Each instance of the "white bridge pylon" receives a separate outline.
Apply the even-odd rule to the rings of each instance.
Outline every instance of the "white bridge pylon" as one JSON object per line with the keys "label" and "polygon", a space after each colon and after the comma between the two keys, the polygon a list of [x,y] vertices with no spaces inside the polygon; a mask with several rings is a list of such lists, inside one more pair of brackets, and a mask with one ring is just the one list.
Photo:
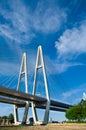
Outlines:
{"label": "white bridge pylon", "polygon": [[[22,78],[24,78],[25,84],[25,92],[28,93],[28,82],[27,69],[27,62],[26,53],[24,53],[22,57],[22,62],[21,63],[19,76],[18,80],[17,91],[20,91],[21,83]],[[22,122],[22,124],[25,124],[27,120],[28,111],[29,107],[29,103],[30,102],[26,101],[26,105],[23,117]],[[15,104],[14,106],[14,120],[16,125],[19,121],[18,116],[18,108]]]}
{"label": "white bridge pylon", "polygon": [[[50,98],[49,93],[47,80],[45,68],[43,56],[42,49],[41,45],[40,47],[39,45],[38,49],[36,62],[35,71],[34,77],[33,90],[33,95],[36,95],[37,81],[37,75],[38,77],[37,73],[38,75],[38,70],[41,69],[42,69],[43,72],[44,82],[46,94],[47,103],[46,104],[46,108],[43,121],[42,120],[42,124],[47,124],[49,119],[49,115],[50,103]],[[32,101],[32,108],[34,123],[36,124],[38,121],[39,123],[36,111],[35,105]]]}
{"label": "white bridge pylon", "polygon": [[[42,122],[41,123],[42,124],[47,124],[49,119],[49,115],[50,103],[50,97],[49,93],[47,80],[45,68],[43,56],[42,47],[40,46],[38,47],[37,56],[35,70],[34,78],[33,87],[33,93],[31,94],[36,95],[37,82],[38,70],[41,69],[42,69],[44,79],[44,83],[46,96],[47,101],[46,103],[46,107],[44,115],[44,118]],[[26,53],[24,53],[22,57],[22,60],[20,70],[17,89],[19,92],[20,88],[20,84],[23,77],[25,80],[24,79],[25,83],[25,89],[27,94],[28,92],[28,78],[27,71],[28,73],[27,68],[27,64]],[[33,102],[31,102],[33,119],[34,120],[34,124],[40,123],[38,120],[38,117],[36,112],[35,103]],[[26,105],[22,121],[22,124],[25,124],[27,120],[29,106],[29,102],[26,101]],[[14,119],[16,125],[18,121],[18,108],[15,104],[14,107]]]}

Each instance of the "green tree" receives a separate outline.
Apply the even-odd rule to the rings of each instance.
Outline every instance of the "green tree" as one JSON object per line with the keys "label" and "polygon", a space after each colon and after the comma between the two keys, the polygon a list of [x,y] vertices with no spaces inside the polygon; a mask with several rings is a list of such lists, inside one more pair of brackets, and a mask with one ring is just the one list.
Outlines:
{"label": "green tree", "polygon": [[5,119],[5,120],[9,118],[6,116],[2,116],[1,119]]}
{"label": "green tree", "polygon": [[13,114],[9,114],[8,118],[10,123],[14,123],[14,118]]}
{"label": "green tree", "polygon": [[86,118],[86,101],[82,100],[81,101],[78,105],[77,105],[70,108],[66,111],[66,118],[73,121],[77,121],[80,122],[85,120]]}

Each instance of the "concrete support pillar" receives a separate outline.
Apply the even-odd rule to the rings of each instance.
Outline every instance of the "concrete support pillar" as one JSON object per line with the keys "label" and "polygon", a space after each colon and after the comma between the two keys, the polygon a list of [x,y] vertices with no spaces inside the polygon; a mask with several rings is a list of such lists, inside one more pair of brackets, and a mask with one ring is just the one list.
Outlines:
{"label": "concrete support pillar", "polygon": [[31,105],[32,103],[32,110],[33,116],[34,124],[37,124],[38,119],[36,111],[35,105],[32,101]]}
{"label": "concrete support pillar", "polygon": [[22,124],[26,124],[27,120],[28,112],[29,108],[28,110],[29,106],[29,102],[26,102],[26,105],[23,117],[22,122]]}
{"label": "concrete support pillar", "polygon": [[2,125],[5,125],[5,119],[2,119]]}
{"label": "concrete support pillar", "polygon": [[19,120],[18,117],[18,109],[16,105],[14,105],[14,123],[17,124]]}
{"label": "concrete support pillar", "polygon": [[4,124],[9,125],[9,119],[6,119],[6,123]]}

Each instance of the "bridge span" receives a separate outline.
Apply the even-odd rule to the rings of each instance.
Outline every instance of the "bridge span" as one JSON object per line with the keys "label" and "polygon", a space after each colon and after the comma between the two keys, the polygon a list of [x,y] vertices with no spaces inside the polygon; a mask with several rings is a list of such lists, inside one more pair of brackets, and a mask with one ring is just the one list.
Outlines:
{"label": "bridge span", "polygon": [[[28,110],[30,106],[32,108],[33,118],[35,125],[38,121],[38,116],[37,118],[36,108],[45,109],[44,118],[42,122],[42,124],[47,124],[49,119],[49,112],[50,110],[57,111],[65,112],[68,108],[72,107],[72,105],[57,101],[50,99],[50,95],[49,93],[47,80],[45,68],[43,56],[42,49],[41,45],[40,47],[39,45],[38,49],[36,62],[34,78],[33,87],[33,93],[31,94],[28,93],[28,83],[27,66],[26,57],[26,53],[23,54],[20,70],[18,81],[17,90],[10,89],[2,86],[1,84],[0,89],[0,102],[8,103],[10,104],[14,104],[14,119],[16,124],[18,121],[18,108],[21,107],[25,107],[24,116],[23,114],[22,124],[25,124],[27,120]],[[38,70],[41,69],[42,69],[44,81],[44,85],[45,89],[46,98],[37,96],[36,94],[37,84],[37,80]],[[24,78],[25,84],[25,92],[20,92],[20,86],[22,78]]]}
{"label": "bridge span", "polygon": [[[15,104],[18,108],[25,107],[26,106],[26,102],[24,101],[20,101],[15,99],[15,100],[8,98],[4,97],[0,97],[0,102],[10,104]],[[58,107],[50,106],[50,110],[57,111],[65,112],[67,109],[68,108],[64,108]],[[37,104],[36,102],[35,107],[35,108],[46,109],[46,106],[41,104]],[[31,107],[31,101],[29,104],[29,107]]]}
{"label": "bridge span", "polygon": [[[15,100],[12,99],[0,98],[1,103],[2,102],[7,102],[5,103],[15,104],[21,106],[21,107],[26,105],[26,103],[24,101],[32,101],[36,103],[34,104],[39,104],[37,105],[43,107],[44,104],[46,104],[47,100],[44,98],[30,94],[25,93],[23,92],[19,92],[15,90],[9,89],[5,87],[0,86],[0,95],[3,96],[7,97],[14,98]],[[60,107],[65,109],[65,110],[69,108],[70,107],[71,107],[73,106],[65,103],[64,103],[53,100],[50,100],[50,106],[54,106],[52,107],[54,110],[54,107]],[[16,100],[17,99],[19,99],[23,101]]]}

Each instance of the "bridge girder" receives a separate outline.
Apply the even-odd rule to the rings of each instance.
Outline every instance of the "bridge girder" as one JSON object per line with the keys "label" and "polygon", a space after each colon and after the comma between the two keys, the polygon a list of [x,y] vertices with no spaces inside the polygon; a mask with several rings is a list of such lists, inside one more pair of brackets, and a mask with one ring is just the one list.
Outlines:
{"label": "bridge girder", "polygon": [[[26,102],[18,100],[15,100],[4,97],[0,97],[0,102],[10,104],[15,104],[18,108],[23,107],[27,106],[26,105]],[[56,107],[54,106],[50,106],[50,110],[55,111],[59,111],[64,112],[68,109],[66,108]],[[35,104],[35,108],[46,109],[46,106],[42,104],[36,103]],[[30,108],[31,106],[31,102],[29,106]]]}

